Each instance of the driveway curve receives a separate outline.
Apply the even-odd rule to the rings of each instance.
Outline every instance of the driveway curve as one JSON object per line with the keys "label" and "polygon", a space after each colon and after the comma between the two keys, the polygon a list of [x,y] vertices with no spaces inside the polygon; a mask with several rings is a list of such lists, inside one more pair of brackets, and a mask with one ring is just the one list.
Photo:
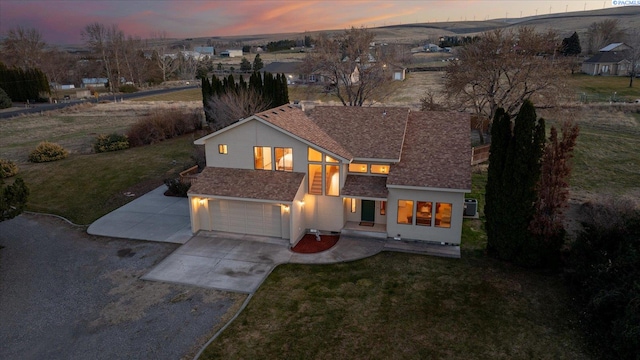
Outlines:
{"label": "driveway curve", "polygon": [[143,281],[139,278],[177,248],[177,244],[137,241],[87,235],[83,228],[75,228],[61,220],[40,215],[23,215],[0,224],[0,317],[1,359],[178,359],[192,356],[242,305],[246,295],[176,284]]}

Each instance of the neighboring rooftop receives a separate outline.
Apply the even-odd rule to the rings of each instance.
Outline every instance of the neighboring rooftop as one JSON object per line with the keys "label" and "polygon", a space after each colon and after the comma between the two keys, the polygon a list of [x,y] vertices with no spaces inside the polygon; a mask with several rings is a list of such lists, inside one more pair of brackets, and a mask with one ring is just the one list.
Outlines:
{"label": "neighboring rooftop", "polygon": [[621,43],[612,43],[604,47],[599,50],[601,52],[606,52],[614,50],[618,48],[619,47],[624,48],[619,50],[623,50],[629,47],[625,45],[626,44],[620,42]]}

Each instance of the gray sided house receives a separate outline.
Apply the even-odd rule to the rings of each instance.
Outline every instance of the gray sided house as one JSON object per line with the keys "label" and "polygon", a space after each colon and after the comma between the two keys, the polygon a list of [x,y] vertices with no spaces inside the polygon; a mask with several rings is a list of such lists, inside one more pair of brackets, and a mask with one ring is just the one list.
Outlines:
{"label": "gray sided house", "polygon": [[321,106],[306,112],[294,105],[284,105],[250,116],[194,142],[205,147],[207,166],[193,182],[189,195],[192,232],[218,231],[285,238],[294,246],[308,231],[362,233],[369,236],[388,237],[459,245],[461,238],[465,194],[471,190],[469,116],[461,113],[412,111],[404,108]]}
{"label": "gray sided house", "polygon": [[599,50],[599,52],[590,58],[584,61],[581,67],[581,72],[591,75],[602,75],[625,76],[629,76],[631,69],[631,62],[628,60],[630,47],[623,43],[612,43]]}

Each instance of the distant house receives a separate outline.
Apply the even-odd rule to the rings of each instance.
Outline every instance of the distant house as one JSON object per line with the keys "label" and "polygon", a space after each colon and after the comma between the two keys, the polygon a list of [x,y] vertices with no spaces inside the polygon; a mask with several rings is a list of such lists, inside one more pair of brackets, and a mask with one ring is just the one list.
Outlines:
{"label": "distant house", "polygon": [[423,47],[425,52],[438,52],[442,51],[442,48],[435,44],[428,43],[430,44],[427,44]]}
{"label": "distant house", "polygon": [[108,79],[106,78],[82,78],[82,83],[81,87],[85,88],[91,86],[104,86],[108,83]]}
{"label": "distant house", "polygon": [[201,54],[201,55],[206,56],[212,57],[214,54],[214,47],[210,46],[196,46],[198,47],[194,47],[194,51]]}
{"label": "distant house", "polygon": [[388,69],[392,72],[392,79],[395,81],[404,81],[406,77],[406,68],[398,65],[394,65],[393,64],[389,65],[385,65],[385,68]]}
{"label": "distant house", "polygon": [[240,50],[225,50],[219,53],[221,54],[218,54],[222,57],[239,57],[243,56],[243,52],[240,48]]}
{"label": "distant house", "polygon": [[598,53],[583,62],[581,69],[582,72],[591,75],[603,75],[624,76],[628,76],[631,70],[631,62],[627,59],[629,58],[628,53],[631,47],[623,43],[612,43],[600,49]]}

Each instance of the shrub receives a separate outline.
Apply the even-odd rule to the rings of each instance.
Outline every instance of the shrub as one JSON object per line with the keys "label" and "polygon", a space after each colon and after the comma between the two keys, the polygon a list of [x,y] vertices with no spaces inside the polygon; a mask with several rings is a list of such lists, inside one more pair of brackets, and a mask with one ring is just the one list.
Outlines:
{"label": "shrub", "polygon": [[121,85],[119,88],[119,92],[124,93],[133,93],[139,91],[139,89],[132,84],[124,84],[126,85]]}
{"label": "shrub", "polygon": [[14,176],[18,173],[19,170],[17,166],[14,161],[4,159],[0,159],[0,178],[6,178]]}
{"label": "shrub", "polygon": [[107,135],[98,135],[95,142],[93,146],[95,152],[97,153],[115,151],[119,150],[123,150],[129,148],[129,142],[127,136],[114,133]]}
{"label": "shrub", "polygon": [[12,101],[11,99],[5,91],[1,88],[0,89],[0,109],[4,109],[9,108],[12,106]]}
{"label": "shrub", "polygon": [[68,151],[58,144],[45,141],[39,144],[29,155],[29,161],[37,163],[54,161],[66,158],[68,155]]}
{"label": "shrub", "polygon": [[202,128],[202,124],[200,119],[196,112],[190,114],[186,114],[178,110],[171,110],[167,111],[154,113],[139,121],[130,128],[127,133],[129,143],[132,147],[156,143],[166,139],[169,139],[184,134],[196,131]]}
{"label": "shrub", "polygon": [[168,189],[165,195],[172,196],[183,197],[187,197],[187,193],[191,186],[191,183],[184,183],[177,179],[165,179],[164,182]]}
{"label": "shrub", "polygon": [[585,204],[582,209],[584,231],[580,233],[571,250],[567,279],[575,296],[586,326],[586,330],[595,350],[600,352],[601,358],[620,359],[636,359],[640,351],[640,282],[640,210],[633,202],[608,199],[602,202]]}

